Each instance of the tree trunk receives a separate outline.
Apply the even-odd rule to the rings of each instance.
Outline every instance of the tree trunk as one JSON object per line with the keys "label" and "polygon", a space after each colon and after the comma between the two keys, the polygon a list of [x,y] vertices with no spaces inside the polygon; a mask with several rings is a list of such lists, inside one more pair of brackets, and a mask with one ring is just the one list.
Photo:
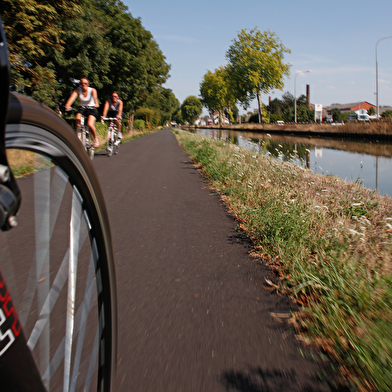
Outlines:
{"label": "tree trunk", "polygon": [[133,129],[134,115],[134,111],[132,110],[129,115],[128,120],[128,132],[132,131]]}
{"label": "tree trunk", "polygon": [[257,96],[258,105],[259,115],[259,123],[263,123],[262,105],[261,96],[261,95],[260,91],[258,91]]}

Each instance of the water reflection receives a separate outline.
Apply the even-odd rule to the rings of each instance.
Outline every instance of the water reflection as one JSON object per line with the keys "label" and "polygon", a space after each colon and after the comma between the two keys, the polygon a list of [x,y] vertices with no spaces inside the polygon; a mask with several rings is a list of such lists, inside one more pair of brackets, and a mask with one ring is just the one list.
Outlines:
{"label": "water reflection", "polygon": [[306,137],[299,137],[224,130],[197,129],[197,133],[216,139],[223,140],[263,155],[271,156],[278,160],[291,162],[310,169],[314,172],[320,174],[332,174],[349,181],[359,181],[368,188],[377,190],[380,194],[392,196],[392,143],[371,142],[363,140],[329,139]]}

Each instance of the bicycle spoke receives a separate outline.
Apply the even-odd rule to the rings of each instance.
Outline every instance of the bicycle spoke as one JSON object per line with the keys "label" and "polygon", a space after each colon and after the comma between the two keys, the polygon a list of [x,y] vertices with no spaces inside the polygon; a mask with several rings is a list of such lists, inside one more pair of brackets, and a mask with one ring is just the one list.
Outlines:
{"label": "bicycle spoke", "polygon": [[79,328],[77,328],[78,339],[75,356],[74,362],[74,366],[72,375],[70,388],[70,392],[74,391],[76,387],[76,383],[79,372],[80,363],[83,347],[87,322],[88,314],[90,310],[90,305],[92,294],[94,288],[96,263],[97,257],[97,252],[94,239],[93,253],[92,251],[89,269],[87,279],[86,289],[85,293],[84,300],[81,307],[81,319]]}
{"label": "bicycle spoke", "polygon": [[[32,262],[28,282],[24,291],[23,307],[19,315],[22,325],[26,323],[27,317],[30,312],[33,296],[41,279],[44,262],[49,260],[49,241],[52,235],[64,194],[67,181],[66,175],[56,166],[52,182],[54,183],[50,188],[56,191],[50,193],[50,199],[46,199],[46,204],[43,209],[38,205],[35,206],[35,222],[41,221],[41,225],[36,226],[37,250],[35,256],[38,261],[36,265],[35,258]],[[48,189],[49,174],[49,169],[34,175],[34,189],[38,191],[35,194],[35,200],[41,200],[42,189]],[[50,211],[50,228],[49,233],[47,229],[48,222],[40,216],[48,217]],[[44,194],[42,199],[45,199],[45,191]]]}

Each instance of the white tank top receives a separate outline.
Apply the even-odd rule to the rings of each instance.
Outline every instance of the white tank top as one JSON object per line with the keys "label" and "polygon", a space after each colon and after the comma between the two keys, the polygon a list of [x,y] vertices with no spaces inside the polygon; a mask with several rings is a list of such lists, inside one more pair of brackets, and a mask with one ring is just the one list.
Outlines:
{"label": "white tank top", "polygon": [[92,87],[88,87],[87,96],[83,96],[83,91],[81,87],[79,87],[79,95],[80,105],[83,106],[95,106],[95,101],[93,96],[92,95]]}

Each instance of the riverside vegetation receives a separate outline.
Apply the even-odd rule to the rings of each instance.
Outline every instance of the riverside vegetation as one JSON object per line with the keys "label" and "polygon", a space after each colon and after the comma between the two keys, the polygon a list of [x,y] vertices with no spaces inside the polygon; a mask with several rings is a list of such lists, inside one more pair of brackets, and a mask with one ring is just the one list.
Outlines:
{"label": "riverside vegetation", "polygon": [[315,344],[337,364],[344,382],[359,391],[391,391],[392,384],[392,198],[382,196],[360,185],[360,178],[355,182],[346,182],[334,176],[317,175],[306,169],[243,149],[225,142],[208,139],[188,132],[175,130],[179,142],[220,195],[238,222],[238,229],[245,232],[253,242],[253,255],[263,260],[273,269],[277,277],[276,282],[265,282],[268,288],[291,296],[300,306],[300,310],[291,316],[290,320],[303,341]]}

